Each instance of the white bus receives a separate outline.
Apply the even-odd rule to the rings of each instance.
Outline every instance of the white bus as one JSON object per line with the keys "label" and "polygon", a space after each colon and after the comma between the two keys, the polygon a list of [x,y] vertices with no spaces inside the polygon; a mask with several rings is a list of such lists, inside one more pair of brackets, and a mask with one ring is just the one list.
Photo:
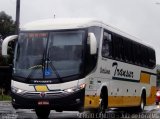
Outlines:
{"label": "white bus", "polygon": [[[30,23],[23,26],[16,41],[16,45],[13,64],[13,77],[11,81],[12,103],[14,108],[27,109],[35,109],[36,113],[38,117],[48,117],[50,110],[62,111],[67,110],[73,111],[85,109],[94,109],[104,113],[107,108],[136,107],[139,111],[143,110],[145,105],[151,105],[155,103],[156,83],[156,61],[154,49],[144,44],[137,39],[117,29],[96,20],[88,19],[52,19],[48,20],[42,20]],[[2,52],[3,56],[7,56],[7,50],[8,42],[17,38],[15,34],[5,39],[2,45]]]}

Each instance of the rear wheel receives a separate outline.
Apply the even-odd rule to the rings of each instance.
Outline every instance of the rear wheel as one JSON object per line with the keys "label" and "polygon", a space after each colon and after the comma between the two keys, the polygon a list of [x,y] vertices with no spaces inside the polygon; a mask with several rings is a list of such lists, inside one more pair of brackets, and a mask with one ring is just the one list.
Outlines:
{"label": "rear wheel", "polygon": [[156,105],[159,105],[159,103],[160,102],[156,101]]}
{"label": "rear wheel", "polygon": [[39,108],[35,109],[36,114],[38,118],[39,119],[48,119],[48,117],[50,113],[50,109],[46,108]]}
{"label": "rear wheel", "polygon": [[141,96],[141,101],[139,106],[138,107],[138,111],[140,112],[144,111],[144,108],[146,104],[146,94],[143,92]]}

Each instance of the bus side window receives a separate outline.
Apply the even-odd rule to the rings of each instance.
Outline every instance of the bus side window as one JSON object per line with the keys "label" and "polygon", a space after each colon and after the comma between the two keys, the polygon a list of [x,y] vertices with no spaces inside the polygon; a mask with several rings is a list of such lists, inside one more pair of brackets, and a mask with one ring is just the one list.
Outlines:
{"label": "bus side window", "polygon": [[107,57],[111,58],[112,56],[112,43],[111,34],[110,34],[106,32],[104,32],[103,38],[102,51],[102,55],[103,57]]}
{"label": "bus side window", "polygon": [[148,64],[147,63],[148,56],[147,53],[147,47],[145,47],[144,50],[144,59],[145,57],[144,62],[145,67],[147,67]]}
{"label": "bus side window", "polygon": [[134,42],[131,42],[131,51],[132,59],[132,63],[135,64],[135,53],[134,46]]}
{"label": "bus side window", "polygon": [[149,58],[150,54],[149,53],[149,49],[148,47],[146,53],[147,51],[147,67],[150,68],[149,65],[150,62],[149,61],[150,56]]}
{"label": "bus side window", "polygon": [[123,46],[123,40],[121,36],[119,35],[114,35],[113,38],[114,45],[114,49],[115,53],[114,51],[115,55],[115,59],[122,61],[123,61],[124,57]]}
{"label": "bus side window", "polygon": [[120,43],[120,60],[123,61],[125,60],[124,55],[124,51],[123,38],[120,37],[119,41],[120,41],[119,45]]}
{"label": "bus side window", "polygon": [[130,55],[129,57],[130,53],[130,50],[129,43],[128,39],[125,39],[124,45],[125,49],[125,62],[129,62],[130,58],[129,59]]}
{"label": "bus side window", "polygon": [[118,39],[116,35],[114,33],[113,37],[113,41],[114,51],[114,57],[117,61],[118,59]]}
{"label": "bus side window", "polygon": [[131,63],[132,63],[132,59],[131,48],[131,42],[132,41],[128,40],[128,62]]}
{"label": "bus side window", "polygon": [[123,61],[126,62],[127,62],[127,52],[126,47],[127,49],[126,45],[127,47],[126,40],[127,39],[123,38],[123,44],[124,52],[123,50],[124,56],[124,57]]}
{"label": "bus side window", "polygon": [[120,42],[120,38],[117,34],[115,37],[115,39],[116,43],[114,44],[116,47],[115,51],[116,49],[116,58],[117,60],[121,60],[121,56],[119,55],[121,55],[121,51],[120,46],[121,45]]}
{"label": "bus side window", "polygon": [[[138,55],[139,61],[139,65],[142,66],[144,65],[145,67],[145,59],[146,61],[145,56],[145,47],[143,47],[140,45],[138,45],[138,50],[139,48],[138,52],[139,54]],[[142,53],[144,56],[144,61],[143,63],[143,58]]]}
{"label": "bus side window", "polygon": [[113,34],[112,42],[113,50],[113,59],[119,60],[118,56],[119,52],[118,44],[119,46],[118,42],[118,38],[116,34]]}
{"label": "bus side window", "polygon": [[149,57],[149,67],[152,68],[156,65],[156,61],[155,52],[153,49],[150,49],[149,54],[150,54]]}

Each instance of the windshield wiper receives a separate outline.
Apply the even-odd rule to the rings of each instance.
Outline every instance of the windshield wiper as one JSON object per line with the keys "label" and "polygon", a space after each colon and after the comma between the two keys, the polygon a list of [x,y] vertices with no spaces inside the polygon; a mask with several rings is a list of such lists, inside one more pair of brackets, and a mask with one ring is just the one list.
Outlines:
{"label": "windshield wiper", "polygon": [[47,62],[47,70],[49,66],[48,65],[49,64],[51,68],[55,73],[57,77],[61,83],[63,82],[61,77],[59,73],[57,71],[55,67],[50,59],[49,55],[50,57],[50,51],[48,50]]}
{"label": "windshield wiper", "polygon": [[44,49],[42,60],[42,69],[43,77],[43,81],[45,78],[45,74],[46,62],[46,51]]}
{"label": "windshield wiper", "polygon": [[[49,53],[50,53],[48,50],[48,54],[46,57],[46,50],[44,50],[41,64],[42,66],[43,80],[45,80],[46,70],[50,69],[49,68],[49,64],[52,70],[53,70],[56,75],[58,80],[62,83],[63,82],[61,77],[59,73],[57,71],[55,67],[52,63],[49,57]],[[31,77],[39,67],[35,67],[30,73],[27,78],[26,80],[29,81]],[[47,64],[47,68],[46,66]]]}
{"label": "windshield wiper", "polygon": [[[45,79],[45,72],[46,62],[45,64],[46,60],[46,52],[45,54],[46,51],[44,49],[43,55],[41,60],[42,70],[43,75],[43,79]],[[29,81],[31,77],[39,67],[38,66],[34,68],[29,74],[26,80],[29,82]]]}

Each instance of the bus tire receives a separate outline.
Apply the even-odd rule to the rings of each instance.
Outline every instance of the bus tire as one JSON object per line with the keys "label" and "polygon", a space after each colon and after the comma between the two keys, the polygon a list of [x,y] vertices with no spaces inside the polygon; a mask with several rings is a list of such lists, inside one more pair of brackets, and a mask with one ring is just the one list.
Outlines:
{"label": "bus tire", "polygon": [[50,109],[46,108],[36,108],[35,111],[38,118],[39,119],[48,119],[48,117],[50,113]]}
{"label": "bus tire", "polygon": [[160,102],[156,101],[156,105],[159,105],[159,103]]}
{"label": "bus tire", "polygon": [[54,110],[57,112],[63,112],[63,110],[59,109]]}
{"label": "bus tire", "polygon": [[100,102],[98,110],[98,113],[104,114],[105,113],[108,106],[108,93],[107,89],[103,88],[102,89],[100,96]]}
{"label": "bus tire", "polygon": [[138,107],[138,112],[140,112],[144,111],[144,108],[146,104],[146,95],[145,91],[143,91],[141,97],[140,105]]}

